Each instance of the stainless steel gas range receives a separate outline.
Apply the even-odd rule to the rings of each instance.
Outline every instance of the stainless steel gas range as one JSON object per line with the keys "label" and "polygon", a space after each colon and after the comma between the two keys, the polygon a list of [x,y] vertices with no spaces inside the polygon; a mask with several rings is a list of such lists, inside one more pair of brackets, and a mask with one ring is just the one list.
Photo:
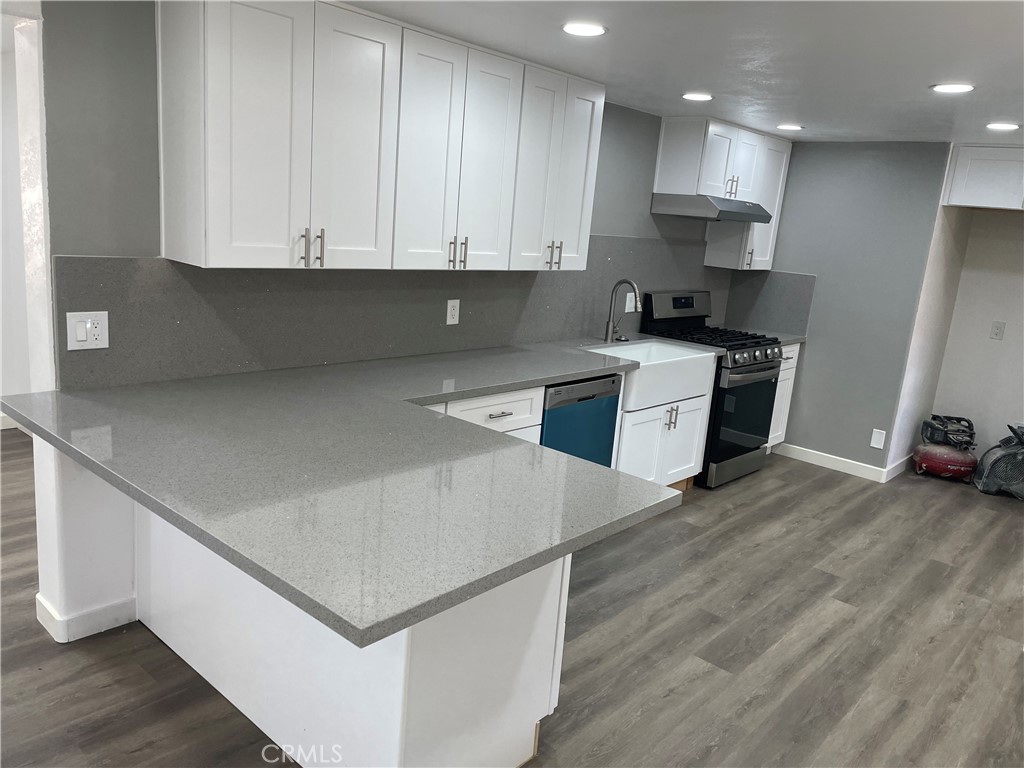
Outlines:
{"label": "stainless steel gas range", "polygon": [[778,339],[757,334],[708,326],[707,319],[711,314],[711,297],[708,291],[661,291],[643,294],[640,331],[643,333],[726,350],[718,359],[702,471],[696,478],[697,485],[712,488],[757,470],[764,466],[778,377],[782,359],[782,346]]}

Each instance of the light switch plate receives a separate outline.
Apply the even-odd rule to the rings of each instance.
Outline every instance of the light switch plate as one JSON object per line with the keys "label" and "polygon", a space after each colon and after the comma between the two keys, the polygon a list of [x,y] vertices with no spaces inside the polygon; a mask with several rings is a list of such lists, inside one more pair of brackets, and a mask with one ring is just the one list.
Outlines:
{"label": "light switch plate", "polygon": [[870,446],[874,448],[881,449],[884,447],[886,436],[886,432],[878,429],[873,429],[870,442]]}
{"label": "light switch plate", "polygon": [[1001,321],[993,321],[990,333],[990,339],[1003,341],[1006,323]]}
{"label": "light switch plate", "polygon": [[66,312],[67,334],[67,349],[70,351],[88,349],[100,349],[109,347],[108,322],[108,313],[104,311],[96,311],[92,312]]}

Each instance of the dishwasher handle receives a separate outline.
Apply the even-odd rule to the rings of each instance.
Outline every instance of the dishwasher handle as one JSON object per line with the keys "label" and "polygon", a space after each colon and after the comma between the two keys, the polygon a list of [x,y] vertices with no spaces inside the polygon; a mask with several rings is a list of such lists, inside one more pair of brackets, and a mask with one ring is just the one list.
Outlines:
{"label": "dishwasher handle", "polygon": [[545,399],[545,410],[573,405],[580,402],[611,397],[618,397],[621,393],[623,377],[620,373],[612,376],[566,384],[553,385],[546,388]]}

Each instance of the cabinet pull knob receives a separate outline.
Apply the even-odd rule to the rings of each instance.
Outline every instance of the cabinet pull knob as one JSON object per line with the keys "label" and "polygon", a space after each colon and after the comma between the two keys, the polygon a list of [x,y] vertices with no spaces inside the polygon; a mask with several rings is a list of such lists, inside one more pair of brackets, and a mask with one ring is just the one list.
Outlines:
{"label": "cabinet pull knob", "polygon": [[557,269],[560,270],[562,265],[562,261],[564,241],[559,241],[557,248]]}
{"label": "cabinet pull knob", "polygon": [[326,238],[325,233],[325,229],[322,227],[316,238],[320,242],[319,254],[314,261],[318,261],[321,268],[325,267],[325,242]]}
{"label": "cabinet pull knob", "polygon": [[303,255],[300,259],[303,263],[305,268],[310,268],[311,248],[311,232],[309,227],[305,228],[304,233],[300,235],[300,239],[304,240]]}
{"label": "cabinet pull knob", "polygon": [[449,243],[449,257],[448,262],[450,270],[456,268],[456,238],[453,238]]}
{"label": "cabinet pull knob", "polygon": [[500,411],[502,412],[488,414],[488,419],[494,419],[506,417],[514,415],[513,412],[507,411]]}
{"label": "cabinet pull knob", "polygon": [[462,244],[462,257],[461,255],[460,265],[462,269],[466,269],[468,262],[468,236],[466,236]]}

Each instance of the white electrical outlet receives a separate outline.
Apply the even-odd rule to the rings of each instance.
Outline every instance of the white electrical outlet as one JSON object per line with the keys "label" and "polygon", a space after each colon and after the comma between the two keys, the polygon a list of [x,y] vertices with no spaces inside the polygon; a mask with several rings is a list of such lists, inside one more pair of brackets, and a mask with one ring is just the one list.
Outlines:
{"label": "white electrical outlet", "polygon": [[459,323],[460,303],[460,299],[449,299],[447,303],[446,322],[447,325],[455,325]]}
{"label": "white electrical outlet", "polygon": [[66,312],[67,334],[67,347],[69,351],[76,350],[109,348],[108,327],[108,314],[105,310],[95,312]]}
{"label": "white electrical outlet", "polygon": [[884,447],[886,436],[886,432],[878,429],[873,429],[870,443],[870,447],[881,449]]}
{"label": "white electrical outlet", "polygon": [[1001,321],[993,321],[990,333],[990,339],[1003,341],[1006,323]]}

